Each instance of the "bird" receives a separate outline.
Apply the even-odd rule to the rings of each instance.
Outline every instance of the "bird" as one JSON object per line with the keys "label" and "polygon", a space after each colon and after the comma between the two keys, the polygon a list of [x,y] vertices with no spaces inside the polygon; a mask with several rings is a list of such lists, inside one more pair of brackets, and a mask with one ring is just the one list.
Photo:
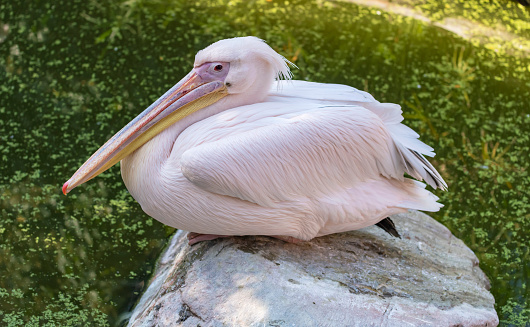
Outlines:
{"label": "bird", "polygon": [[401,237],[389,216],[411,209],[435,212],[443,206],[435,195],[426,189],[426,183],[435,189],[447,190],[447,184],[425,156],[434,156],[433,148],[420,141],[417,133],[403,123],[402,108],[397,104],[379,102],[369,93],[344,85],[293,80],[290,68],[296,66],[254,35],[220,40],[196,53],[193,69],[180,81],[112,137],[85,162],[62,187],[64,195],[121,161],[121,172],[125,186],[146,214],[165,224],[188,232],[189,245],[226,236],[265,235],[295,243],[330,234],[355,230],[376,224],[393,236]]}

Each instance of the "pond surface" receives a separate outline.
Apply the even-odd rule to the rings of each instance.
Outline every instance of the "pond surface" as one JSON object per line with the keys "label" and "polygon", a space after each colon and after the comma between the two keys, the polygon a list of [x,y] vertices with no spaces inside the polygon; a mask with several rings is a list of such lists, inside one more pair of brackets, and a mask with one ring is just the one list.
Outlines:
{"label": "pond surface", "polygon": [[502,325],[529,325],[530,235],[524,230],[530,221],[528,154],[530,150],[530,107],[530,59],[505,56],[468,42],[442,30],[415,20],[349,4],[300,1],[172,1],[144,0],[116,1],[52,0],[46,1],[3,1],[0,6],[0,213],[0,326],[62,326],[115,325],[134,302],[172,230],[146,216],[124,188],[117,166],[64,197],[61,192],[62,183],[105,141],[189,71],[196,52],[216,40],[236,36],[253,35],[263,38],[300,68],[293,73],[296,79],[347,84],[372,93],[378,100],[402,104],[409,125],[422,135],[422,140],[436,148],[437,156],[432,161],[449,184],[449,192],[435,192],[446,206],[434,216],[476,252],[491,283]]}

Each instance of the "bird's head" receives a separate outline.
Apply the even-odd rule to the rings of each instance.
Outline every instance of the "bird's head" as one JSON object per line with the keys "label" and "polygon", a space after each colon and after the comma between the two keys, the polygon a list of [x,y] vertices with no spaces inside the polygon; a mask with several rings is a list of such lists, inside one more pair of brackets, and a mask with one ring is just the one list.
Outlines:
{"label": "bird's head", "polygon": [[188,116],[225,98],[225,102],[237,106],[259,102],[264,100],[275,78],[282,78],[289,79],[291,75],[288,65],[289,61],[275,51],[263,41],[255,37],[242,37],[218,41],[197,53],[193,69],[180,81],[117,133],[92,155],[63,186],[63,193],[66,194],[74,188],[100,174],[130,154],[166,128]]}
{"label": "bird's head", "polygon": [[272,83],[276,79],[291,79],[291,73],[288,64],[293,64],[275,51],[261,39],[251,36],[221,40],[198,52],[195,58],[194,70],[198,75],[206,77],[212,75],[219,76],[219,80],[223,81],[229,95],[246,95],[252,98],[254,102],[262,101],[267,94]]}

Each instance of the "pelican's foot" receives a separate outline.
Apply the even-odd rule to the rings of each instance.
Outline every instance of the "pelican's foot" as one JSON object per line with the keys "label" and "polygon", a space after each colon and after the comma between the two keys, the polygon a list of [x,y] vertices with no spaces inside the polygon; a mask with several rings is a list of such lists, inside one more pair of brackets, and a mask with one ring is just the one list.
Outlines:
{"label": "pelican's foot", "polygon": [[271,235],[270,237],[276,238],[284,241],[290,243],[296,244],[302,242],[304,242],[305,241],[291,236],[273,236]]}
{"label": "pelican's foot", "polygon": [[204,241],[214,240],[215,239],[219,238],[230,237],[230,235],[221,235],[207,234],[203,234],[192,232],[188,232],[187,239],[188,237],[188,244],[191,245]]}
{"label": "pelican's foot", "polygon": [[[189,245],[193,245],[200,242],[205,241],[213,240],[218,238],[222,238],[234,236],[235,235],[221,235],[207,234],[203,234],[192,232],[188,232],[187,239],[188,237],[188,243]],[[276,238],[286,242],[296,244],[305,241],[291,236],[273,236],[271,235],[270,237]]]}

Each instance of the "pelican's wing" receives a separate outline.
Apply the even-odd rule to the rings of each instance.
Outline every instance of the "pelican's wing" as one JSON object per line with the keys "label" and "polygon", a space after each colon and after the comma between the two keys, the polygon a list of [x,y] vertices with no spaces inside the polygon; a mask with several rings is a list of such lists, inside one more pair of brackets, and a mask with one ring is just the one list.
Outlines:
{"label": "pelican's wing", "polygon": [[433,166],[425,159],[424,155],[432,157],[435,155],[432,148],[419,140],[419,135],[414,131],[405,125],[401,124],[403,120],[402,111],[399,105],[391,103],[381,103],[373,98],[369,93],[344,85],[320,83],[292,80],[294,81],[279,81],[274,83],[271,90],[272,95],[284,98],[299,99],[308,99],[316,101],[323,104],[340,104],[359,105],[371,111],[380,117],[385,124],[394,141],[405,166],[405,171],[410,175],[420,180],[424,180],[430,185],[435,188],[447,189],[447,185],[441,176]]}
{"label": "pelican's wing", "polygon": [[314,100],[329,101],[344,104],[354,104],[374,102],[379,103],[372,95],[368,93],[346,85],[337,84],[319,83],[295,80],[281,80],[273,83],[269,93],[274,96],[285,97],[291,97]]}
{"label": "pelican's wing", "polygon": [[[182,154],[180,162],[182,172],[189,181],[207,191],[239,198],[263,205],[272,206],[276,201],[295,200],[302,197],[316,197],[354,186],[358,182],[384,177],[402,180],[405,167],[398,149],[383,121],[371,111],[359,106],[336,106],[316,104],[312,102],[282,100],[255,104],[234,109],[242,113],[255,112],[259,114],[267,111],[274,112],[280,107],[289,109],[253,122],[257,128],[250,129],[246,125],[241,133],[233,132],[226,136],[215,141],[201,144],[193,147]],[[230,111],[224,115],[230,116]]]}

